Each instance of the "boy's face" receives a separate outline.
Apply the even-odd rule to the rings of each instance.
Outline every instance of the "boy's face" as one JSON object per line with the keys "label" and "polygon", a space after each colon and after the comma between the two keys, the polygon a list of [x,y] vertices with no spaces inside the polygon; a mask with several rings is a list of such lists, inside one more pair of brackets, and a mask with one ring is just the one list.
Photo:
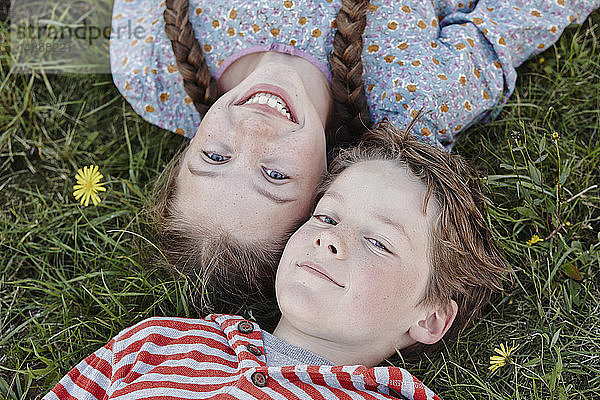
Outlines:
{"label": "boy's face", "polygon": [[424,295],[430,272],[428,257],[428,237],[433,219],[437,214],[435,201],[429,201],[426,216],[422,211],[426,187],[406,170],[387,161],[365,161],[351,166],[335,179],[316,207],[313,217],[297,230],[288,241],[278,268],[276,282],[276,294],[283,318],[296,329],[309,335],[325,339],[341,345],[376,346],[391,354],[395,348],[402,349],[414,343],[408,334],[409,328],[427,315],[427,310],[418,304]]}

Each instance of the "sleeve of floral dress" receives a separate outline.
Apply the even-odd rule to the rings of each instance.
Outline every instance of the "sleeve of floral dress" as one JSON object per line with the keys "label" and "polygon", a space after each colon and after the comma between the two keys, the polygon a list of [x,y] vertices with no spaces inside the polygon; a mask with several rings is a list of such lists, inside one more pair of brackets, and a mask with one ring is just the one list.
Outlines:
{"label": "sleeve of floral dress", "polygon": [[110,53],[111,73],[115,85],[136,113],[152,124],[189,138],[193,137],[201,120],[201,116],[196,110],[191,99],[184,90],[183,79],[178,71],[170,40],[166,36],[164,19],[165,3],[154,0],[114,0],[110,42]]}
{"label": "sleeve of floral dress", "polygon": [[[379,96],[378,103],[371,98],[370,104],[377,104],[371,110],[374,122],[385,117],[401,128],[406,126],[421,108],[424,113],[412,132],[430,143],[449,150],[459,132],[471,124],[489,115],[495,115],[515,87],[517,67],[530,57],[550,47],[569,24],[583,22],[589,13],[600,6],[600,0],[480,0],[470,9],[460,9],[451,1],[440,1],[436,9],[426,1],[412,8],[407,6],[400,8],[406,15],[402,15],[402,27],[390,20],[387,28],[395,27],[399,32],[394,46],[384,45],[386,51],[376,56],[376,63],[365,68],[383,68],[384,80],[367,86],[368,96]],[[367,37],[366,54],[379,44],[369,42]]]}

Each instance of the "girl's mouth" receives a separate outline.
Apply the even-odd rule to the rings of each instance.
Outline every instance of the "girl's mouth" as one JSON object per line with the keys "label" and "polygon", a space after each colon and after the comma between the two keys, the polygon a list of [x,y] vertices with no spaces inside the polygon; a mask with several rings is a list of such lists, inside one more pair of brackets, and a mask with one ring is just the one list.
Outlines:
{"label": "girl's mouth", "polygon": [[237,105],[248,105],[282,117],[293,123],[298,123],[294,112],[288,101],[286,101],[286,95],[284,91],[276,87],[269,85],[258,85],[245,95],[242,100],[234,104]]}
{"label": "girl's mouth", "polygon": [[275,109],[282,115],[289,120],[293,122],[290,114],[289,109],[283,100],[279,97],[275,95],[268,93],[263,92],[259,92],[248,99],[242,104],[263,104]]}

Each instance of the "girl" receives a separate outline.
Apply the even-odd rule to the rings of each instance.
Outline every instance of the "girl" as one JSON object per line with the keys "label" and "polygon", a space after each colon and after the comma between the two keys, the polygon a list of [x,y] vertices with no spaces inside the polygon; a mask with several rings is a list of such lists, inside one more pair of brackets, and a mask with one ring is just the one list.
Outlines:
{"label": "girl", "polygon": [[326,148],[355,140],[372,122],[387,118],[400,127],[421,109],[426,112],[411,132],[434,146],[450,149],[460,130],[494,113],[514,88],[517,66],[532,55],[550,47],[569,23],[582,22],[600,0],[564,0],[396,1],[270,0],[217,2],[206,0],[172,0],[160,3],[150,0],[115,0],[111,49],[111,66],[115,83],[137,112],[152,123],[194,139],[174,163],[160,194],[157,215],[161,245],[171,265],[201,274],[209,287],[220,280],[226,288],[238,287],[244,292],[259,290],[264,279],[268,288],[285,237],[304,219],[314,198],[315,188],[326,166]]}

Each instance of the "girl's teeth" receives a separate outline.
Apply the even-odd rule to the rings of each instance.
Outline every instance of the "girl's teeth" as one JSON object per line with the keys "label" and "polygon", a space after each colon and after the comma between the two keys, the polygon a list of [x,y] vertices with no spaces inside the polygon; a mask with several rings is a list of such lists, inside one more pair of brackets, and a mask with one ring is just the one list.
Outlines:
{"label": "girl's teeth", "polygon": [[291,115],[287,109],[285,105],[279,97],[272,95],[268,93],[260,93],[252,96],[251,98],[247,100],[245,104],[265,104],[275,109],[288,119],[292,121]]}

